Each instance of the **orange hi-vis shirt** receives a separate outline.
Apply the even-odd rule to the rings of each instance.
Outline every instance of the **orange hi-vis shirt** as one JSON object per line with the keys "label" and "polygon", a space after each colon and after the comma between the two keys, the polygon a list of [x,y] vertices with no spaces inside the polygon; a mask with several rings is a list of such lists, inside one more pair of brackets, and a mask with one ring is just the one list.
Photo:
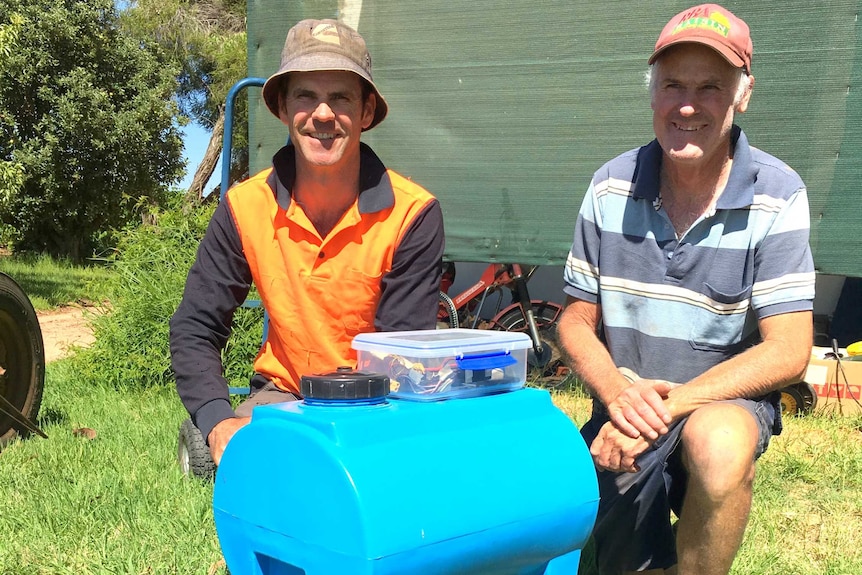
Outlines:
{"label": "orange hi-vis shirt", "polygon": [[273,173],[269,169],[228,192],[227,200],[237,226],[253,279],[269,317],[268,333],[253,368],[280,388],[298,395],[300,376],[336,369],[340,366],[355,366],[356,355],[350,344],[355,335],[375,330],[374,321],[381,293],[381,278],[391,270],[395,252],[411,223],[434,198],[427,191],[392,171],[385,171],[392,193],[387,206],[360,206],[365,198],[360,196],[327,236],[322,239],[299,205],[291,201],[282,210],[266,181]]}
{"label": "orange hi-vis shirt", "polygon": [[254,371],[284,390],[298,395],[301,376],[327,372],[342,366],[355,366],[356,356],[350,345],[354,336],[364,332],[435,328],[443,246],[442,212],[436,199],[422,187],[386,168],[369,147],[361,144],[360,196],[326,237],[321,237],[290,193],[295,176],[294,149],[288,145],[275,155],[272,166],[231,189],[215,212],[188,277],[182,302],[171,320],[171,352],[178,393],[203,434],[232,413],[226,383],[221,372],[220,353],[227,340],[234,310],[244,302],[253,281],[269,319],[267,334],[254,364]]}

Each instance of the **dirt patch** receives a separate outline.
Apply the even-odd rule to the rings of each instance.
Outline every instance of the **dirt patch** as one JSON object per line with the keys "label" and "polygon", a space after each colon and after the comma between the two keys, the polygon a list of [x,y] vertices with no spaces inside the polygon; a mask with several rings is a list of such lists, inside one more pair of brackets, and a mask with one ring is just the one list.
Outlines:
{"label": "dirt patch", "polygon": [[37,313],[45,349],[45,359],[47,363],[66,357],[76,347],[86,347],[93,343],[94,339],[91,323],[93,308],[78,306],[65,306],[54,310]]}

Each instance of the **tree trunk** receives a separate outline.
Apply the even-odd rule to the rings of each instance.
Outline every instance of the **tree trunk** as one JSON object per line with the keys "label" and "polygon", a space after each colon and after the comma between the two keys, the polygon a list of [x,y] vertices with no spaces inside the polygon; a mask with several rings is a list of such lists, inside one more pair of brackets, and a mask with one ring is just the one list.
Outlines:
{"label": "tree trunk", "polygon": [[207,148],[203,158],[197,168],[191,184],[186,193],[186,199],[195,202],[201,202],[203,198],[204,187],[212,175],[218,162],[222,149],[222,145],[224,129],[224,111],[220,110],[219,116],[213,128],[212,134]]}

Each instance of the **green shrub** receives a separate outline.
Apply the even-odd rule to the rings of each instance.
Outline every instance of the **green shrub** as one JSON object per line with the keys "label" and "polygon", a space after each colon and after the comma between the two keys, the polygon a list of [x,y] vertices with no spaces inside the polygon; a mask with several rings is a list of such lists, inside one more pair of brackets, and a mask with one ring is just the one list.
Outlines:
{"label": "green shrub", "polygon": [[[106,382],[117,388],[143,388],[173,384],[169,347],[169,321],[180,301],[188,271],[194,260],[197,248],[214,210],[214,205],[190,207],[177,198],[173,206],[153,214],[152,222],[129,229],[123,234],[112,260],[114,272],[108,285],[110,308],[94,318],[95,344],[74,356],[78,369],[85,378]],[[239,308],[234,318],[234,327],[229,344],[222,354],[226,377],[232,385],[247,385],[253,359],[261,344],[263,311],[259,308]]]}

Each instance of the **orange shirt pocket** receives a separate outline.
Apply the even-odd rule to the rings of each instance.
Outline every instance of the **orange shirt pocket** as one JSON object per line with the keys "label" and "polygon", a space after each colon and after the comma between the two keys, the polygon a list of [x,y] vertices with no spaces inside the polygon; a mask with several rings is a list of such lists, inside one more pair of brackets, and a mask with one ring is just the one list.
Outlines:
{"label": "orange shirt pocket", "polygon": [[374,320],[380,296],[380,286],[382,274],[370,275],[356,268],[344,268],[336,281],[338,282],[337,288],[330,291],[331,304],[333,313],[331,317],[337,318],[349,338],[359,333],[370,331],[374,329]]}

